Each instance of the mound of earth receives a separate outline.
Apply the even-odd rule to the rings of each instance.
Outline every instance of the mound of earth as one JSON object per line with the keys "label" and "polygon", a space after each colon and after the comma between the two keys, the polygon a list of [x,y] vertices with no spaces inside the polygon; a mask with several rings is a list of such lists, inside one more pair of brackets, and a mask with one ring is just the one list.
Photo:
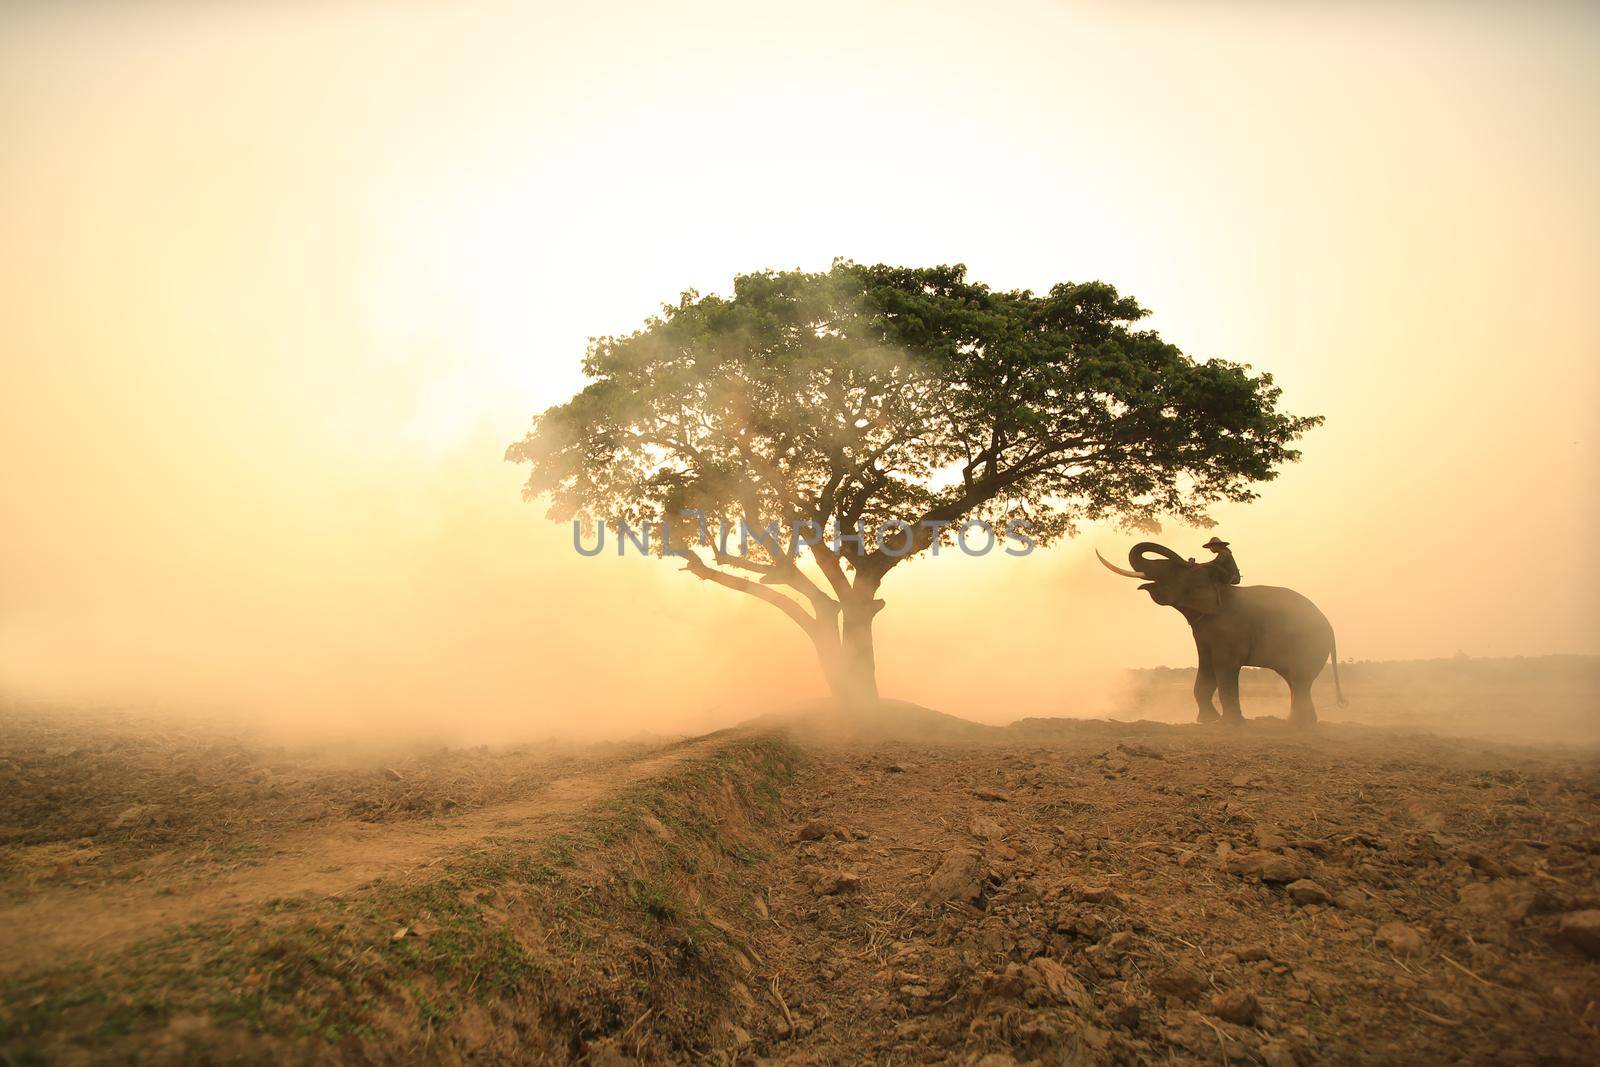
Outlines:
{"label": "mound of earth", "polygon": [[760,716],[744,723],[741,728],[748,731],[781,731],[799,739],[868,742],[891,740],[943,742],[981,741],[1000,735],[1002,728],[977,723],[906,701],[882,700],[870,705],[846,709],[831,701],[819,701]]}

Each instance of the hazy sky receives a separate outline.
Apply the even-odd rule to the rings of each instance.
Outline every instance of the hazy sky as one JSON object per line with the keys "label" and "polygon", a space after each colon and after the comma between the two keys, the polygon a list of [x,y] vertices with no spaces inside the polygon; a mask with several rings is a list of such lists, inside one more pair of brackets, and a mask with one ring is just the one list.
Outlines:
{"label": "hazy sky", "polygon": [[[681,288],[724,289],[736,271],[824,266],[835,256],[910,264],[959,261],[996,287],[1104,278],[1156,311],[1152,324],[1194,356],[1243,360],[1278,377],[1289,410],[1328,417],[1258,503],[1217,513],[1248,581],[1294,586],[1318,601],[1335,624],[1342,656],[1364,658],[1600,652],[1600,439],[1600,6],[1573,4],[757,4],[13,3],[0,14],[0,693],[200,705],[319,720],[488,721],[594,727],[720,723],[748,706],[821,692],[805,640],[771,609],[647,560],[576,559],[568,533],[518,498],[522,471],[499,458],[533,413],[573,393],[586,336],[629,329]],[[1030,560],[932,560],[898,568],[885,584],[879,653],[884,691],[984,719],[1088,709],[1106,670],[1192,660],[1186,627],[1093,563],[1092,546],[1120,558],[1129,538],[1097,531]],[[1188,556],[1208,534],[1173,526],[1162,537]]]}

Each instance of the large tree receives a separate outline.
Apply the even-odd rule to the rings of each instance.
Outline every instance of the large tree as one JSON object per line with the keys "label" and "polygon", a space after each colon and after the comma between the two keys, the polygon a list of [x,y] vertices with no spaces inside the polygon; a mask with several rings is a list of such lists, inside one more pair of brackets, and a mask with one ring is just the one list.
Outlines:
{"label": "large tree", "polygon": [[826,273],[766,272],[736,277],[731,298],[687,292],[634,333],[592,340],[582,367],[591,381],[576,397],[537,416],[531,433],[508,448],[507,459],[531,464],[524,497],[550,496],[549,516],[592,533],[596,523],[655,529],[654,551],[683,559],[694,577],[761,599],[793,620],[812,641],[833,694],[848,702],[877,698],[872,630],[883,579],[897,565],[955,537],[961,524],[980,520],[1028,545],[1051,543],[1090,519],[1149,529],[1164,515],[1204,525],[1209,503],[1252,500],[1254,486],[1300,455],[1290,446],[1319,419],[1284,414],[1271,376],[1224,360],[1195,361],[1151,331],[1134,328],[1147,311],[1106,283],[1058,283],[1047,292],[997,291],[967,278],[963,265],[907,268],[838,261]]}

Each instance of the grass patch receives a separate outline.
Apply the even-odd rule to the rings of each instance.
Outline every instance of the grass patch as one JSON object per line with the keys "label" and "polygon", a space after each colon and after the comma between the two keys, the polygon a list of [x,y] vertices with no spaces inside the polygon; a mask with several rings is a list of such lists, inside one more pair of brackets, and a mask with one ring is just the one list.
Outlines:
{"label": "grass patch", "polygon": [[501,1021],[493,1058],[566,1059],[596,1037],[619,1034],[649,1009],[653,1025],[632,1035],[647,1058],[676,1060],[706,1055],[709,1022],[726,1010],[733,973],[726,934],[710,921],[714,914],[743,919],[749,912],[747,869],[762,860],[781,789],[798,757],[776,738],[731,741],[660,779],[629,788],[560,836],[540,840],[492,839],[415,879],[383,881],[340,899],[278,898],[242,920],[196,924],[96,961],[61,966],[0,981],[0,1061],[20,1063],[86,1058],[98,1061],[184,1062],[211,1055],[222,1037],[233,1058],[371,1060],[467,1057],[480,1053],[484,1018]]}
{"label": "grass patch", "polygon": [[683,906],[671,888],[667,885],[635,878],[630,880],[627,890],[629,900],[651,918],[659,922],[665,922],[677,919],[683,910]]}

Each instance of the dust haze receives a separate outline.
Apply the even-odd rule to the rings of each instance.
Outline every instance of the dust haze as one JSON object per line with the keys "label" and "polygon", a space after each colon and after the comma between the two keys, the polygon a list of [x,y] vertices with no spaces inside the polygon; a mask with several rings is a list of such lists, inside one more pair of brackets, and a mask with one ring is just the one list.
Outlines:
{"label": "dust haze", "polygon": [[[285,8],[13,4],[0,43],[0,224],[10,236],[0,254],[0,686],[7,701],[96,702],[242,718],[286,730],[492,738],[542,732],[697,731],[816,694],[815,665],[782,624],[655,561],[575,558],[567,532],[517,500],[518,472],[499,459],[533,413],[572,394],[586,336],[630,329],[686,285],[714,292],[739,270],[860,259],[960,261],[997,286],[1105,276],[1157,311],[1157,326],[1187,349],[1271,368],[1291,408],[1326,415],[1305,456],[1251,506],[1216,512],[1249,581],[1300,588],[1329,614],[1348,659],[1426,659],[1600,652],[1600,567],[1586,547],[1596,531],[1596,213],[1597,129],[1590,32],[1554,32],[1546,21],[1395,17],[1382,32],[1308,12],[1278,16],[1309,55],[1255,47],[1268,29],[1242,10],[1176,13],[1158,25],[1104,11],[1033,10],[1039,33],[973,26],[953,10],[926,13],[925,49],[905,51],[890,12],[797,28],[772,13],[692,26],[633,11],[639,39],[616,40],[612,19],[575,13],[548,24],[493,5],[476,20],[422,7],[384,13],[348,5],[336,19]],[[1126,539],[1096,530],[1034,558],[923,561],[895,573],[877,626],[884,692],[985,720],[1116,711],[1129,669],[1192,662],[1183,622],[1092,568],[1091,546],[1117,559]],[[893,169],[934,137],[966,138],[948,188],[980,188],[1006,172],[1010,192],[968,212],[934,183],[901,183]],[[1137,49],[1219,116],[1276,81],[1249,124],[1200,128],[1113,56]],[[744,139],[667,139],[677,115],[715,99]],[[930,86],[930,111],[888,131],[868,118],[906,82]],[[799,159],[784,131],[817,106],[836,118]],[[1192,160],[1181,199],[1141,194],[1175,156]],[[1007,55],[1033,79],[1024,87],[971,68],[976,55]],[[1123,93],[1119,119],[1084,113],[1071,103],[1100,90]],[[1488,442],[1471,412],[1489,409],[1516,437]],[[1072,139],[1040,142],[1064,107],[1076,116]],[[1209,534],[1177,528],[1163,536],[1188,555]],[[658,180],[623,188],[644,151]],[[840,45],[871,62],[818,68]],[[597,54],[614,93],[588,93]],[[779,172],[751,169],[764,152],[793,160]],[[859,192],[899,188],[896,211]]]}
{"label": "dust haze", "polygon": [[[0,694],[10,707],[98,707],[235,725],[272,738],[389,744],[510,742],[553,735],[589,738],[697,734],[823,695],[811,651],[762,605],[700,586],[672,561],[629,556],[578,557],[569,530],[518,499],[519,471],[500,461],[505,436],[484,425],[449,450],[398,452],[399,463],[323,461],[316,429],[338,419],[344,396],[285,396],[225,419],[195,384],[151,383],[146,372],[116,391],[84,390],[85,379],[116,375],[118,363],[85,351],[73,363],[13,367],[10,381],[34,400],[5,426],[8,501],[15,502],[4,531],[5,602],[0,621]],[[1193,650],[1181,619],[1110,578],[1092,562],[1088,544],[1118,545],[1105,531],[1026,558],[947,554],[906,565],[885,588],[892,604],[879,620],[883,691],[993,725],[1041,715],[1187,720],[1187,681],[1175,701],[1150,700],[1150,680],[1129,667],[1190,664]],[[1486,736],[1593,743],[1600,735],[1592,682],[1561,668],[1547,679],[1537,658],[1520,665],[1521,691],[1502,676],[1485,690],[1444,662],[1385,682],[1381,698],[1352,681],[1353,707],[1330,717]],[[1246,693],[1250,714],[1282,714],[1277,680]],[[309,434],[283,434],[296,402],[320,405]],[[1470,716],[1439,704],[1439,681],[1475,704]],[[1340,636],[1364,660],[1359,615]],[[51,441],[43,458],[24,442]]]}
{"label": "dust haze", "polygon": [[[1033,1064],[1593,1063],[1600,996],[1600,584],[1600,4],[947,2],[594,4],[5,0],[0,13],[0,1063],[910,1063]],[[741,273],[827,270],[835,263],[956,266],[997,293],[1103,280],[1153,313],[1143,322],[1188,358],[1270,374],[1283,411],[1322,418],[1252,501],[1216,507],[1214,527],[1161,529],[1175,575],[1213,534],[1230,543],[1245,585],[1294,589],[1311,608],[1196,625],[1095,561],[1126,559],[1136,536],[1097,525],[1032,556],[923,554],[844,606],[870,621],[880,702],[832,701],[809,642],[772,607],[636,553],[583,558],[504,455],[533,417],[580,392],[588,339],[629,334],[686,290],[722,295]],[[1348,707],[1327,673],[1297,684],[1298,725],[1276,674],[1238,667],[1247,634],[1292,638],[1325,614]],[[1260,436],[1260,418],[1227,425],[1206,386],[1144,408],[1203,440],[1190,473]],[[1034,391],[1068,401],[1150,376],[1128,349],[1079,386]],[[1059,360],[1017,307],[1018,366]],[[982,371],[943,384],[1004,383],[981,406],[1007,414],[1017,381]],[[936,321],[959,352],[980,297]],[[1231,723],[1196,721],[1214,688]]]}

